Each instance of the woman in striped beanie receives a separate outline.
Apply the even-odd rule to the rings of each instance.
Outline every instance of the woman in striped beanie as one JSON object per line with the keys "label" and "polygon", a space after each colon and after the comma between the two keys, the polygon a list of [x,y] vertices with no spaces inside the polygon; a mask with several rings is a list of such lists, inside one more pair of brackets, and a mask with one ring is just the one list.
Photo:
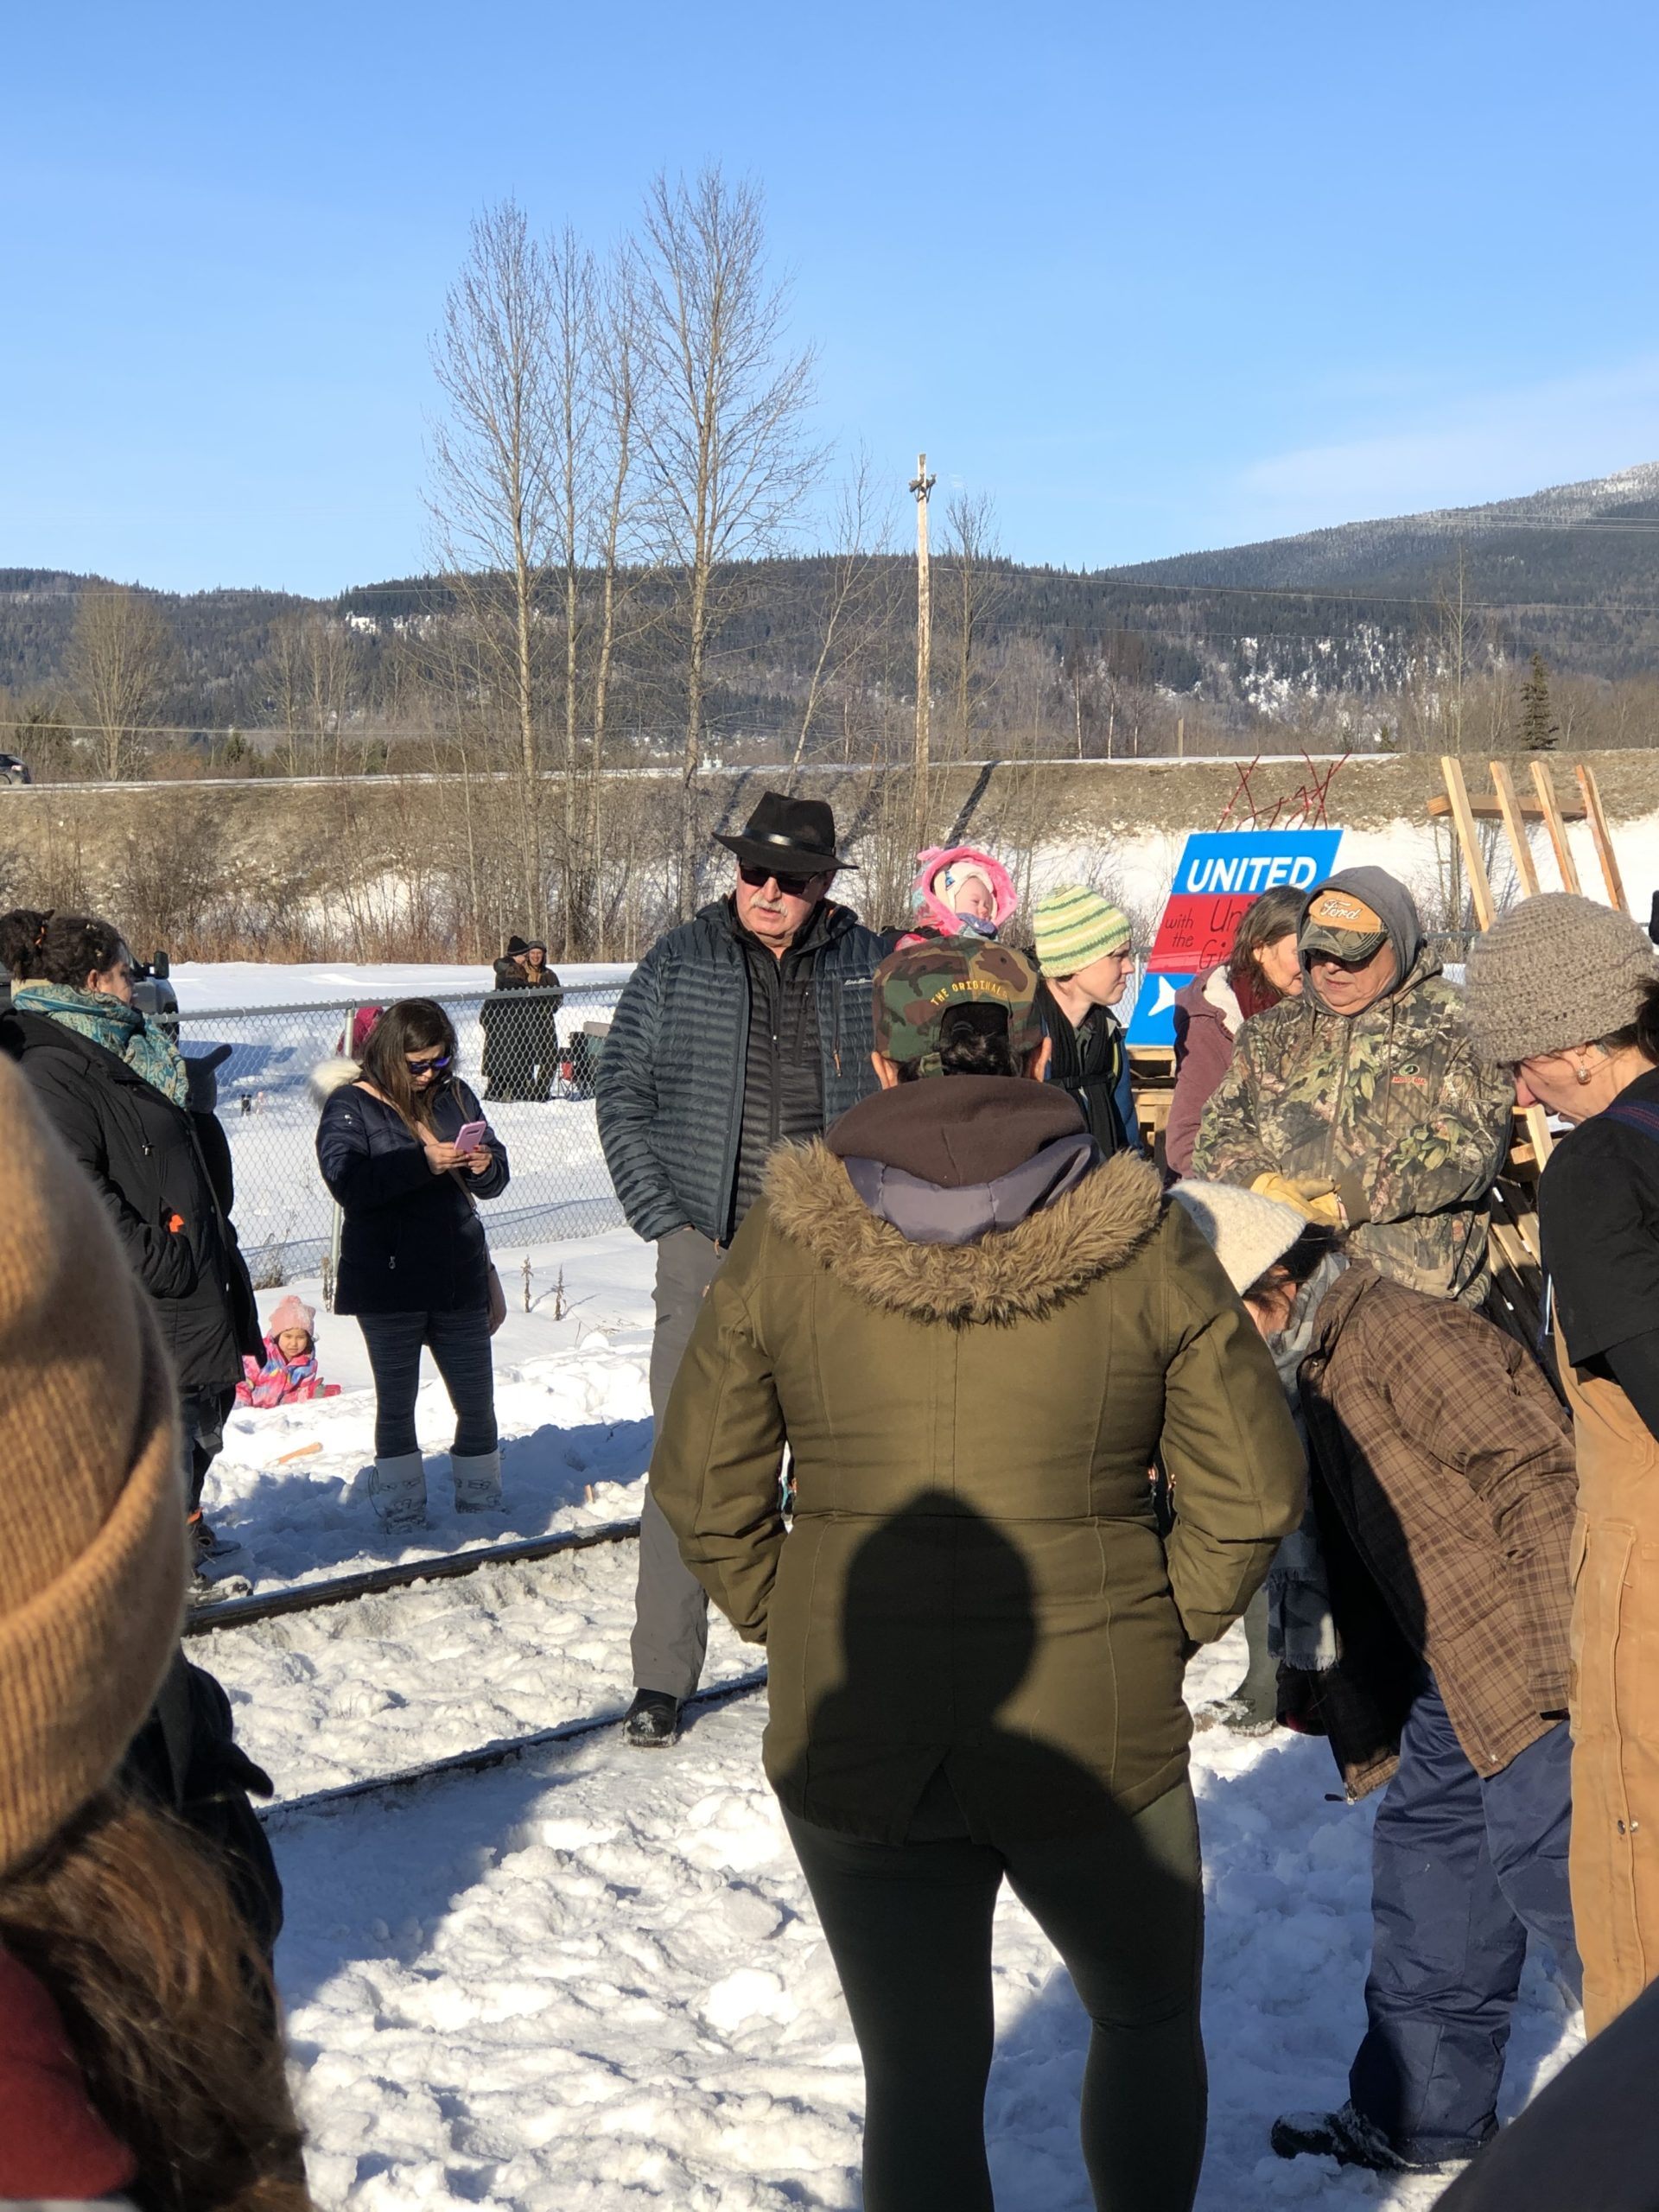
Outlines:
{"label": "woman in striped beanie", "polygon": [[1039,1007],[1052,1048],[1051,1077],[1075,1096],[1104,1156],[1125,1150],[1144,1152],[1135,1109],[1123,1029],[1112,1010],[1121,1001],[1134,969],[1130,924],[1122,911],[1089,887],[1068,884],[1047,893],[1032,910],[1036,955],[1046,984]]}

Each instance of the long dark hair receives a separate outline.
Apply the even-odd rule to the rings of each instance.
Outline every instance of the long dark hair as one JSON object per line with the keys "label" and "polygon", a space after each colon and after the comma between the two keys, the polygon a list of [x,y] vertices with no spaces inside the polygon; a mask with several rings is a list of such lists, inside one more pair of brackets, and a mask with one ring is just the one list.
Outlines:
{"label": "long dark hair", "polygon": [[[453,1076],[458,1047],[455,1031],[446,1011],[432,1000],[417,998],[397,1001],[385,1007],[364,1046],[359,1063],[362,1076],[394,1109],[410,1128],[433,1127],[432,1105]],[[451,1067],[423,1094],[416,1090],[406,1065],[406,1054],[428,1051],[437,1046],[448,1054]]]}
{"label": "long dark hair", "polygon": [[38,910],[16,909],[0,916],[0,965],[3,965],[16,982],[29,979],[47,926],[52,918],[50,912]]}
{"label": "long dark hair", "polygon": [[44,981],[60,986],[84,988],[89,973],[104,974],[114,966],[125,951],[124,940],[111,923],[92,916],[18,909],[0,918],[0,956],[16,982]]}
{"label": "long dark hair", "polygon": [[302,2138],[287,2092],[276,2003],[267,1968],[218,1866],[177,1820],[114,1787],[97,1796],[35,1861],[0,1881],[0,1942],[45,1986],[58,2009],[95,2111],[137,2161],[137,2199],[149,2212],[309,2212],[300,2156]]}
{"label": "long dark hair", "polygon": [[1634,1020],[1599,1041],[1603,1050],[1609,1052],[1636,1048],[1649,1062],[1659,1065],[1659,979],[1643,985],[1642,996]]}
{"label": "long dark hair", "polygon": [[[1006,1007],[973,1002],[948,1010],[940,1026],[939,1051],[942,1074],[1015,1077],[1023,1071],[1016,1064],[1009,1036],[1007,1011]],[[906,1083],[918,1078],[919,1061],[899,1063],[899,1080]]]}
{"label": "long dark hair", "polygon": [[1260,956],[1265,947],[1298,927],[1306,894],[1286,885],[1268,890],[1253,901],[1241,918],[1228,963],[1228,978],[1236,990],[1242,981],[1248,983],[1257,996],[1266,995],[1271,1004],[1282,995],[1262,973]]}
{"label": "long dark hair", "polygon": [[1264,1301],[1283,1289],[1300,1293],[1326,1259],[1344,1249],[1344,1233],[1323,1224],[1310,1223],[1284,1254],[1239,1294],[1244,1301]]}

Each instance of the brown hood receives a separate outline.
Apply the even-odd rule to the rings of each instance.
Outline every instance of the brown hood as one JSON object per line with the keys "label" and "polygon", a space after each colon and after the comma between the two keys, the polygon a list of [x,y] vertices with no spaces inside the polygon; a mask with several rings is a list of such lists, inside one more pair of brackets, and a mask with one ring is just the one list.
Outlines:
{"label": "brown hood", "polygon": [[1008,1077],[952,1076],[906,1084],[868,1096],[839,1117],[825,1133],[824,1144],[838,1159],[868,1158],[947,1189],[988,1183],[1008,1173],[1057,1139],[1076,1135],[1086,1126],[1080,1109],[1069,1093],[1049,1085]]}
{"label": "brown hood", "polygon": [[[1058,1199],[1010,1229],[966,1244],[916,1243],[871,1211],[856,1193],[842,1165],[822,1139],[805,1147],[783,1147],[772,1156],[763,1189],[771,1218],[785,1236],[804,1247],[856,1295],[879,1306],[922,1320],[959,1325],[1039,1319],[1100,1276],[1124,1264],[1153,1236],[1162,1215],[1161,1185],[1156,1170],[1135,1154],[1117,1154]],[[1020,1088],[1067,1107],[1064,1129],[1046,1123],[1046,1140],[1076,1130],[1079,1118],[1071,1102],[1034,1084]],[[841,1118],[833,1133],[842,1142],[851,1123],[880,1101],[873,1098]],[[906,1170],[937,1177],[938,1158],[929,1154],[920,1166]],[[1008,1078],[983,1078],[997,1086],[1007,1114]],[[950,1077],[946,1087],[963,1089],[982,1079]],[[855,1130],[859,1157],[868,1138]],[[1028,1135],[1018,1160],[1033,1150]]]}

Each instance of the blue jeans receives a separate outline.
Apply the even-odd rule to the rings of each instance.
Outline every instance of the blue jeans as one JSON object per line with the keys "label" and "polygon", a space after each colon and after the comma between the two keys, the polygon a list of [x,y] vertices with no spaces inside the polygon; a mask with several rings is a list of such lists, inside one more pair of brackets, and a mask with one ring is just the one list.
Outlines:
{"label": "blue jeans", "polygon": [[483,1307],[454,1311],[359,1314],[358,1318],[368,1352],[376,1389],[375,1453],[385,1460],[418,1451],[415,1417],[422,1350],[429,1348],[458,1418],[453,1452],[472,1459],[494,1451],[498,1442],[488,1315]]}
{"label": "blue jeans", "polygon": [[1529,1934],[1548,1942],[1563,1974],[1577,1986],[1581,1979],[1567,1882],[1570,1744],[1567,1723],[1558,1723],[1497,1774],[1482,1778],[1464,1754],[1433,1681],[1414,1701],[1403,1732],[1399,1767],[1377,1810],[1373,1847],[1373,1955],[1365,1992],[1369,2026],[1350,2072],[1351,2099],[1408,2159],[1429,2160],[1470,2155],[1496,2132],[1496,2101]]}

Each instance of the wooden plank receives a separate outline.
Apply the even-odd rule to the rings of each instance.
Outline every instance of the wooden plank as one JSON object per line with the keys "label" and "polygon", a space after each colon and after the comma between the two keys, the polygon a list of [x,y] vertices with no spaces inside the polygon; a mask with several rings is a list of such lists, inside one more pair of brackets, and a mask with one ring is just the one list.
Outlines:
{"label": "wooden plank", "polygon": [[1469,881],[1478,927],[1483,931],[1491,928],[1496,914],[1489,879],[1480,849],[1461,761],[1456,756],[1441,756],[1441,767],[1450,811]]}
{"label": "wooden plank", "polygon": [[1541,888],[1518,798],[1507,764],[1498,760],[1490,764],[1493,786],[1524,897],[1536,895]]}
{"label": "wooden plank", "polygon": [[1582,762],[1574,770],[1584,798],[1593,841],[1605,884],[1609,903],[1619,912],[1628,912],[1622,879],[1593,771]]}
{"label": "wooden plank", "polygon": [[1578,894],[1580,888],[1576,866],[1565,830],[1565,818],[1547,762],[1535,758],[1530,764],[1530,774],[1538,795],[1565,891]]}
{"label": "wooden plank", "polygon": [[[1504,811],[1495,795],[1471,794],[1469,802],[1471,814],[1478,820],[1502,820]],[[1450,803],[1445,795],[1430,796],[1425,810],[1431,817],[1444,818],[1452,813]],[[1519,803],[1519,812],[1522,819],[1532,822],[1542,822],[1547,818],[1543,808],[1531,800]],[[1580,805],[1569,802],[1563,807],[1558,805],[1558,810],[1565,819],[1578,820],[1586,819],[1585,809]]]}

